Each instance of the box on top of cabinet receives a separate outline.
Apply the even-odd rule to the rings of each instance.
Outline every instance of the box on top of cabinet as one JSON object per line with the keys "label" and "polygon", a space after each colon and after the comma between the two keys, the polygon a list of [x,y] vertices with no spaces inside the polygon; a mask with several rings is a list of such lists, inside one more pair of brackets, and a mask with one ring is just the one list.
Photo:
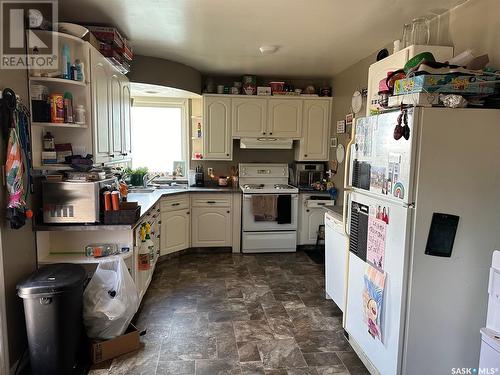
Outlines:
{"label": "box on top of cabinet", "polygon": [[433,93],[445,93],[468,94],[491,94],[495,92],[495,77],[491,76],[468,76],[452,74],[444,74],[440,75],[424,75],[416,76],[395,81],[394,90],[395,95],[424,92]]}

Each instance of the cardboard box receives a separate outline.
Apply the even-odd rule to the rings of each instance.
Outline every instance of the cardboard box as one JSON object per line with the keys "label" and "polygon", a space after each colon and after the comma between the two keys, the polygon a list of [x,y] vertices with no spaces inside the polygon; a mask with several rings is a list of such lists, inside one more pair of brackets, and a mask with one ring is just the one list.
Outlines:
{"label": "cardboard box", "polygon": [[262,96],[271,96],[272,92],[271,91],[271,87],[259,86],[257,88],[257,95]]}
{"label": "cardboard box", "polygon": [[91,343],[91,356],[93,364],[102,362],[139,349],[142,345],[140,341],[140,333],[136,327],[130,324],[128,328],[124,334],[113,339],[102,341],[95,341]]}
{"label": "cardboard box", "polygon": [[431,93],[442,93],[463,94],[478,95],[493,94],[495,91],[495,83],[490,81],[494,81],[496,77],[490,76],[460,76],[448,74],[441,75],[424,75],[416,76],[395,81],[394,90],[394,95],[424,92]]}
{"label": "cardboard box", "polygon": [[124,48],[124,39],[119,32],[117,28],[113,27],[104,26],[88,25],[87,28],[94,34],[96,38],[103,42],[104,42],[116,45],[120,49]]}
{"label": "cardboard box", "polygon": [[99,50],[100,42],[90,30],[82,39],[88,42],[95,48]]}

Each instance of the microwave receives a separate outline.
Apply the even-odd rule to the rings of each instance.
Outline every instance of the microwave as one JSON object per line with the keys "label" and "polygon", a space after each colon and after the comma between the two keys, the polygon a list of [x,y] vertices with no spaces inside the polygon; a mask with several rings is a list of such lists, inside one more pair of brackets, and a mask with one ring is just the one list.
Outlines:
{"label": "microwave", "polygon": [[312,186],[315,182],[322,181],[324,177],[325,165],[322,163],[295,163],[293,171],[294,185],[303,190],[314,190]]}
{"label": "microwave", "polygon": [[99,181],[81,181],[76,182],[64,181],[43,181],[42,186],[42,200],[43,222],[48,224],[63,223],[96,223],[100,221],[101,199],[101,189],[116,183],[116,178],[111,178]]}

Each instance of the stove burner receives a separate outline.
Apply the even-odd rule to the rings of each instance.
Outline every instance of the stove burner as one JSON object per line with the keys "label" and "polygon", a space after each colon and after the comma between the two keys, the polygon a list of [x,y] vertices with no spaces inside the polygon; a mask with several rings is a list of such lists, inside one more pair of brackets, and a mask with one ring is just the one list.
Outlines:
{"label": "stove burner", "polygon": [[248,190],[253,189],[262,189],[264,188],[264,184],[247,184],[243,185],[243,188]]}
{"label": "stove burner", "polygon": [[289,189],[294,188],[289,185],[285,184],[275,184],[274,187],[274,189],[281,190],[285,189]]}

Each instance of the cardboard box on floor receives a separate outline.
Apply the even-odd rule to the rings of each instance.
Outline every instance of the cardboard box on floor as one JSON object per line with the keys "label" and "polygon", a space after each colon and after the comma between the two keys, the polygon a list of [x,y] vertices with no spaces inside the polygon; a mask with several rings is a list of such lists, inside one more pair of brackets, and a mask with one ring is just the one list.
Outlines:
{"label": "cardboard box on floor", "polygon": [[141,332],[133,325],[131,323],[124,334],[113,339],[102,341],[95,341],[91,343],[91,357],[94,364],[102,362],[133,351],[138,350],[141,346],[140,338]]}

